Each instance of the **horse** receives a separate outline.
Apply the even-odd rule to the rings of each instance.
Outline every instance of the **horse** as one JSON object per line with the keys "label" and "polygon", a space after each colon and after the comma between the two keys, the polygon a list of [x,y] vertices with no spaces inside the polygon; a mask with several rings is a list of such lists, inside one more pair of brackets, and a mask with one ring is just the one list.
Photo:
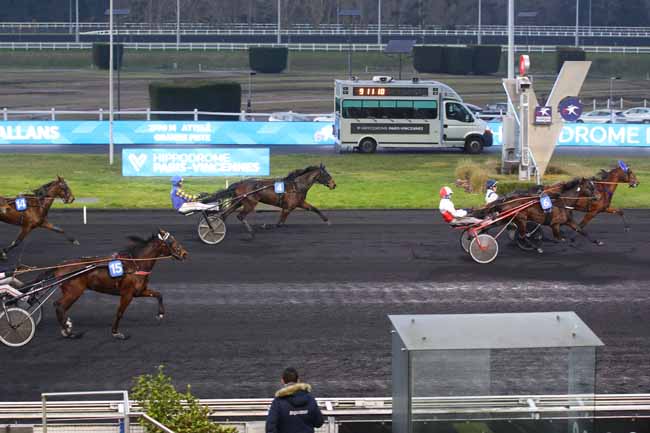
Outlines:
{"label": "horse", "polygon": [[[74,333],[68,311],[87,289],[120,297],[120,302],[111,329],[112,337],[124,341],[130,337],[119,331],[119,323],[126,309],[134,297],[149,297],[156,298],[158,302],[158,320],[162,320],[165,313],[163,298],[160,292],[149,288],[149,277],[158,259],[171,257],[180,261],[188,257],[188,253],[170,233],[160,229],[147,240],[132,235],[128,239],[133,243],[125,250],[108,257],[86,257],[76,260],[65,261],[38,278],[52,277],[62,278],[91,265],[97,265],[88,271],[60,283],[62,296],[54,302],[56,313],[62,336],[66,338],[80,338],[84,333]],[[112,277],[108,264],[115,260],[121,261],[122,276]]]}
{"label": "horse", "polygon": [[336,189],[336,183],[323,164],[317,166],[309,166],[303,169],[294,170],[281,180],[284,186],[284,193],[276,192],[275,185],[279,181],[271,179],[249,179],[232,184],[229,188],[217,192],[201,200],[204,204],[224,200],[231,200],[230,205],[222,214],[224,220],[238,209],[243,207],[236,217],[244,224],[252,239],[254,236],[254,230],[246,220],[247,215],[254,210],[259,202],[282,208],[276,227],[282,227],[285,223],[288,216],[294,209],[299,208],[316,213],[325,222],[329,224],[328,218],[318,209],[306,201],[307,194],[311,187],[316,183],[326,186],[331,190]]}
{"label": "horse", "polygon": [[50,223],[47,219],[48,213],[55,199],[60,198],[67,204],[74,202],[75,198],[68,185],[62,177],[58,176],[56,179],[38,188],[31,194],[20,196],[25,199],[27,206],[25,210],[21,211],[17,210],[16,205],[17,198],[12,198],[0,197],[0,221],[10,224],[22,226],[16,239],[4,249],[0,250],[0,259],[6,260],[9,251],[19,245],[32,230],[39,227],[47,229],[64,235],[68,241],[76,245],[80,244],[75,238],[67,235],[61,228]]}
{"label": "horse", "polygon": [[601,197],[597,191],[593,180],[586,178],[576,178],[572,180],[564,183],[559,183],[545,189],[546,193],[551,200],[552,206],[550,210],[544,211],[540,201],[531,206],[527,207],[515,215],[513,222],[517,225],[519,240],[525,240],[527,232],[526,224],[529,220],[541,225],[547,225],[551,227],[555,241],[565,241],[560,230],[560,226],[565,225],[595,243],[600,243],[596,240],[592,240],[586,231],[579,227],[573,219],[572,211],[573,209],[573,203],[580,199],[585,200],[597,200]]}
{"label": "horse", "polygon": [[600,198],[596,200],[579,199],[573,205],[575,209],[587,213],[579,224],[579,226],[582,230],[597,214],[604,212],[618,215],[622,218],[624,225],[624,230],[627,232],[630,228],[625,219],[623,209],[611,208],[611,202],[616,191],[618,184],[626,183],[632,188],[638,187],[639,183],[633,171],[622,161],[618,161],[618,165],[614,168],[608,171],[602,170],[594,178],[596,189],[600,194]]}

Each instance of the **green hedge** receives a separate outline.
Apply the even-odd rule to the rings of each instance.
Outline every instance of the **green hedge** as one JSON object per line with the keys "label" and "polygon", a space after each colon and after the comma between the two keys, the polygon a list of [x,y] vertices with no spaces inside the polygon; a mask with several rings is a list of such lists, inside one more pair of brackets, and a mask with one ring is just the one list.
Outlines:
{"label": "green hedge", "polygon": [[[167,82],[153,82],[149,84],[150,107],[154,111],[191,111],[196,108],[200,111],[223,112],[239,112],[241,108],[241,87],[239,83],[219,81],[171,81]],[[238,120],[238,117],[230,116],[198,116],[203,120]],[[178,115],[158,115],[153,117],[157,119],[192,119],[193,115],[184,116]]]}
{"label": "green hedge", "polygon": [[467,75],[473,72],[473,55],[474,49],[470,47],[443,47],[443,72],[450,74],[461,75]]}
{"label": "green hedge", "polygon": [[558,46],[556,49],[556,72],[560,72],[564,62],[567,61],[586,61],[586,54],[584,50],[577,48],[569,47],[565,47]]}
{"label": "green hedge", "polygon": [[525,191],[536,186],[535,182],[514,181],[510,181],[498,180],[498,191],[499,195],[505,195],[515,191]]}
{"label": "green hedge", "polygon": [[438,73],[443,72],[442,65],[442,59],[443,47],[439,46],[415,46],[413,53],[413,63],[414,69],[420,73]]}
{"label": "green hedge", "polygon": [[501,45],[474,45],[473,47],[472,69],[474,74],[479,75],[485,75],[497,73],[499,69],[502,52]]}
{"label": "green hedge", "polygon": [[[92,53],[93,61],[93,65],[99,69],[108,70],[110,63],[110,55],[109,44],[105,43],[93,43]],[[113,43],[113,50],[114,60],[113,69],[116,70],[123,65],[123,61],[124,45]]]}
{"label": "green hedge", "polygon": [[249,65],[252,70],[262,73],[279,73],[287,68],[288,52],[288,48],[249,47]]}

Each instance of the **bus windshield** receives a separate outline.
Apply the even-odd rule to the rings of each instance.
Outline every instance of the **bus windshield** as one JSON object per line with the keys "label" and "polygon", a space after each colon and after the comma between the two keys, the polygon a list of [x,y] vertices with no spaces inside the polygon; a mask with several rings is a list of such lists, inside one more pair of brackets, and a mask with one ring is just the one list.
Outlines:
{"label": "bus windshield", "polygon": [[349,99],[342,102],[342,118],[365,119],[434,119],[438,118],[438,104],[436,100],[382,100]]}

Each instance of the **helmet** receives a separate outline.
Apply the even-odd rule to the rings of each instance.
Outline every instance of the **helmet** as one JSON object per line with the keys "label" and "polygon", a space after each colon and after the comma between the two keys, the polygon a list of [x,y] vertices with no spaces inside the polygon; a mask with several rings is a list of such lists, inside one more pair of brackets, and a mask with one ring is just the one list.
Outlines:
{"label": "helmet", "polygon": [[440,190],[439,195],[440,193],[440,198],[449,198],[453,193],[453,192],[450,187],[446,186],[443,186]]}
{"label": "helmet", "polygon": [[171,180],[172,185],[178,186],[181,182],[183,182],[183,178],[180,176],[173,176]]}
{"label": "helmet", "polygon": [[486,189],[490,189],[496,186],[497,185],[497,181],[493,179],[488,179],[486,182]]}

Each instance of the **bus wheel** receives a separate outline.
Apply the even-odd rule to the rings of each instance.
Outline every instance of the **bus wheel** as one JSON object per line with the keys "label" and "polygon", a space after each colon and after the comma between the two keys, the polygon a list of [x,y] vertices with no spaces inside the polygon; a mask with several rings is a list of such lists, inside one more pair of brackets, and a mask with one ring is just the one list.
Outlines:
{"label": "bus wheel", "polygon": [[377,144],[373,139],[369,138],[365,138],[359,143],[358,148],[361,153],[372,153],[376,152]]}
{"label": "bus wheel", "polygon": [[483,147],[483,142],[481,138],[476,136],[471,136],[466,139],[465,144],[465,152],[469,154],[481,154]]}

